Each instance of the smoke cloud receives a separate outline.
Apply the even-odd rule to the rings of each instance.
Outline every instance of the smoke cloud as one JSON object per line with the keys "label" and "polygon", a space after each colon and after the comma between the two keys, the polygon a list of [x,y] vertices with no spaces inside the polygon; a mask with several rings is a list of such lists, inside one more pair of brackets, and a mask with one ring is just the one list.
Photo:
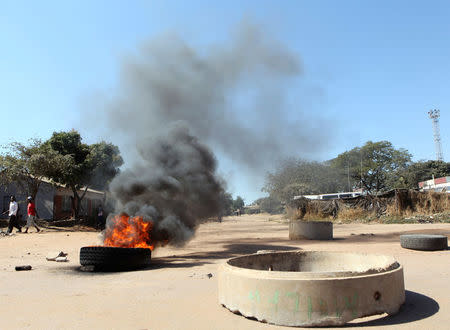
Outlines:
{"label": "smoke cloud", "polygon": [[[293,154],[311,155],[316,153],[326,139],[317,139],[317,129],[324,126],[324,121],[315,120],[308,114],[296,109],[295,120],[288,112],[285,89],[303,73],[299,56],[280,43],[266,35],[258,26],[242,22],[225,44],[204,48],[192,46],[175,35],[166,35],[143,44],[137,53],[124,59],[122,63],[117,93],[106,108],[107,119],[114,128],[124,133],[123,138],[138,141],[140,145],[173,122],[182,121],[190,128],[192,134],[215,151],[228,158],[239,166],[263,175],[268,168],[282,159]],[[322,129],[321,134],[326,134],[327,129]]]}
{"label": "smoke cloud", "polygon": [[137,53],[124,59],[122,63],[117,91],[104,108],[104,119],[116,134],[121,133],[122,141],[138,150],[138,161],[114,179],[109,189],[118,201],[118,212],[125,212],[130,215],[141,215],[146,219],[154,221],[156,240],[166,240],[168,235],[172,243],[181,244],[191,237],[198,221],[220,213],[220,200],[223,189],[221,182],[216,175],[216,160],[208,147],[231,160],[237,166],[261,175],[273,164],[288,155],[315,152],[323,139],[318,139],[314,120],[298,111],[296,122],[292,122],[287,112],[285,93],[286,86],[301,75],[302,67],[298,55],[288,49],[282,44],[268,37],[259,27],[243,22],[225,43],[208,48],[194,47],[175,35],[166,35],[143,44]]}
{"label": "smoke cloud", "polygon": [[199,220],[218,215],[220,208],[220,197],[223,192],[222,184],[215,175],[216,167],[216,161],[212,153],[194,137],[189,134],[188,128],[181,124],[176,124],[168,129],[166,134],[155,139],[150,142],[147,149],[141,150],[142,164],[126,170],[114,179],[110,186],[110,190],[118,201],[117,210],[124,212],[131,216],[143,216],[144,221],[153,221],[152,239],[156,242],[168,241],[172,244],[181,245],[192,236]]}

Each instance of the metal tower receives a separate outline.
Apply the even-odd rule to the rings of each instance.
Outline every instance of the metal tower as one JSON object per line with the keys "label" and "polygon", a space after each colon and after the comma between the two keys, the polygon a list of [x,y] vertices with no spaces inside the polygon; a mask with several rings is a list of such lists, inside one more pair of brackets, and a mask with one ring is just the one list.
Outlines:
{"label": "metal tower", "polygon": [[432,110],[431,109],[428,113],[430,118],[432,119],[433,129],[434,138],[436,153],[436,160],[441,161],[443,161],[443,156],[442,151],[440,134],[439,125],[440,110],[436,109]]}

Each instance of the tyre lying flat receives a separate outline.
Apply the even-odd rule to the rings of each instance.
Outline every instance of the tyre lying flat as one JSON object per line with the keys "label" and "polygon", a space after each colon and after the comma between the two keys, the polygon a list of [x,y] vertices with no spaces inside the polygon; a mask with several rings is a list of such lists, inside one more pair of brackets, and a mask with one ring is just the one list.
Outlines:
{"label": "tyre lying flat", "polygon": [[146,267],[150,264],[151,256],[151,250],[146,248],[127,248],[115,247],[93,246],[91,247],[82,247],[80,250],[80,264],[83,266],[93,266],[97,269],[118,270],[125,270],[142,268]]}
{"label": "tyre lying flat", "polygon": [[409,249],[427,251],[445,250],[448,249],[448,241],[446,236],[442,235],[417,234],[416,234],[410,234],[406,235],[400,235],[400,239],[401,247]]}

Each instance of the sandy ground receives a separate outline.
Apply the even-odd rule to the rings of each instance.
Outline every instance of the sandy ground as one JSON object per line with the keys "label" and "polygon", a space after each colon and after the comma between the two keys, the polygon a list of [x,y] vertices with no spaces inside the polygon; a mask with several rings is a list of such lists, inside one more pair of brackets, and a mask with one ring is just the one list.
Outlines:
{"label": "sandy ground", "polygon": [[[200,226],[194,239],[182,248],[162,248],[153,252],[151,268],[139,271],[111,273],[81,272],[79,262],[79,249],[83,246],[96,245],[98,241],[98,232],[83,232],[46,230],[42,233],[20,234],[0,238],[0,329],[258,329],[285,328],[255,321],[236,315],[219,305],[217,295],[217,265],[231,257],[267,249],[286,250],[290,249],[352,251],[393,255],[405,268],[406,302],[399,314],[390,317],[384,316],[356,321],[351,327],[362,327],[404,329],[450,329],[450,251],[426,252],[407,250],[400,247],[399,235],[405,233],[439,233],[450,236],[450,224],[393,224],[389,225],[373,224],[335,224],[334,229],[335,241],[288,241],[288,225],[278,217],[266,215],[228,217],[221,223],[207,223]],[[47,252],[59,250],[69,253],[69,263],[59,263],[46,261]],[[32,271],[15,272],[16,265],[32,264]]]}

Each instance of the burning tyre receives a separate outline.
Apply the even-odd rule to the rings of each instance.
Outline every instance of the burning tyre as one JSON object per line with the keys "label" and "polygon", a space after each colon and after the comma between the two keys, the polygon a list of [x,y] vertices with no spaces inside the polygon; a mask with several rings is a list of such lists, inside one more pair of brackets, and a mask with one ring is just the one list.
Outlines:
{"label": "burning tyre", "polygon": [[119,270],[125,270],[142,268],[146,267],[150,264],[151,256],[151,250],[148,248],[126,248],[118,247],[96,246],[90,247],[82,247],[80,250],[80,264],[83,266],[92,266],[96,269]]}

